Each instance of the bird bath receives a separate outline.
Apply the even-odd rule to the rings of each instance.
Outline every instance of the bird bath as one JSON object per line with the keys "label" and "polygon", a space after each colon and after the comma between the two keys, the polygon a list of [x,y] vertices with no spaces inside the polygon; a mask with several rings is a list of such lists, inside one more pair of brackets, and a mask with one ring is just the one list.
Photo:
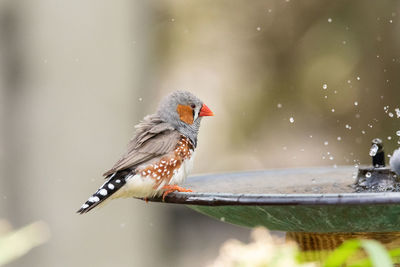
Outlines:
{"label": "bird bath", "polygon": [[[365,176],[375,180],[379,177],[397,177],[384,164],[375,168],[361,168],[357,171],[354,167],[330,167],[286,169],[214,174],[194,176],[188,179],[183,186],[192,189],[194,193],[184,193],[178,192],[169,194],[165,199],[166,203],[182,204],[196,211],[224,222],[247,227],[263,226],[269,229],[288,232],[286,237],[298,242],[301,248],[315,250],[334,248],[346,239],[358,237],[379,239],[385,244],[400,244],[400,192],[360,192],[358,182],[365,184]],[[159,198],[149,201],[163,201]]]}
{"label": "bird bath", "polygon": [[[387,232],[400,231],[400,193],[392,192],[362,193],[354,193],[353,185],[356,180],[353,167],[286,169],[193,176],[182,186],[193,189],[194,193],[171,193],[165,199],[165,203],[183,204],[199,212],[225,222],[248,227],[263,226],[271,230],[303,232],[318,232],[322,233],[345,232]],[[161,201],[161,199],[150,199],[150,201]]]}

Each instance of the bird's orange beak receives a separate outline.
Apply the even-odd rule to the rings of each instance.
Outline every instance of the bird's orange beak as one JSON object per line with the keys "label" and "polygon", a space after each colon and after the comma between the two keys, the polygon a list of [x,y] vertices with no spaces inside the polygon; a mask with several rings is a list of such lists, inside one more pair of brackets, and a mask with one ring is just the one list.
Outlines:
{"label": "bird's orange beak", "polygon": [[203,105],[200,111],[199,116],[199,117],[204,116],[212,116],[214,115],[212,111],[204,104]]}

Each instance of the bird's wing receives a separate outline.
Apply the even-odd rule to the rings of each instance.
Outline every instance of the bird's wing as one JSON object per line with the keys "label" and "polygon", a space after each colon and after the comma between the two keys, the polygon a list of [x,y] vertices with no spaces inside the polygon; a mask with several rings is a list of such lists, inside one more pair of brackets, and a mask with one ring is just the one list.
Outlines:
{"label": "bird's wing", "polygon": [[180,138],[180,133],[167,123],[147,124],[145,128],[142,123],[147,123],[146,120],[137,126],[138,131],[136,137],[132,139],[128,146],[128,150],[124,156],[119,160],[115,164],[111,169],[104,173],[104,176],[107,176],[118,171],[137,166],[153,159],[154,158],[159,157],[174,150]]}

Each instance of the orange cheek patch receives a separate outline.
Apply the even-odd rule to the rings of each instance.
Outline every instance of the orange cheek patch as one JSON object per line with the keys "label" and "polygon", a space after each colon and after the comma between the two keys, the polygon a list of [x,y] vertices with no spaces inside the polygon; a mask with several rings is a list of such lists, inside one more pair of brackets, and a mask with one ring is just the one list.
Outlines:
{"label": "orange cheek patch", "polygon": [[186,105],[178,105],[177,107],[177,111],[180,117],[181,121],[182,121],[188,124],[193,124],[193,112],[191,107]]}

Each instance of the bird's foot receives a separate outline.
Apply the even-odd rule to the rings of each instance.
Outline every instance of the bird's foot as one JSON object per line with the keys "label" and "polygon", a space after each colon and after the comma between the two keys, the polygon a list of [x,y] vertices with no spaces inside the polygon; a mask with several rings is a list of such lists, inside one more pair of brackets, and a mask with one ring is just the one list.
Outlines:
{"label": "bird's foot", "polygon": [[175,185],[167,185],[162,188],[163,189],[167,190],[163,193],[163,197],[162,198],[164,202],[166,196],[171,193],[175,191],[182,192],[194,192],[190,189],[188,189]]}

